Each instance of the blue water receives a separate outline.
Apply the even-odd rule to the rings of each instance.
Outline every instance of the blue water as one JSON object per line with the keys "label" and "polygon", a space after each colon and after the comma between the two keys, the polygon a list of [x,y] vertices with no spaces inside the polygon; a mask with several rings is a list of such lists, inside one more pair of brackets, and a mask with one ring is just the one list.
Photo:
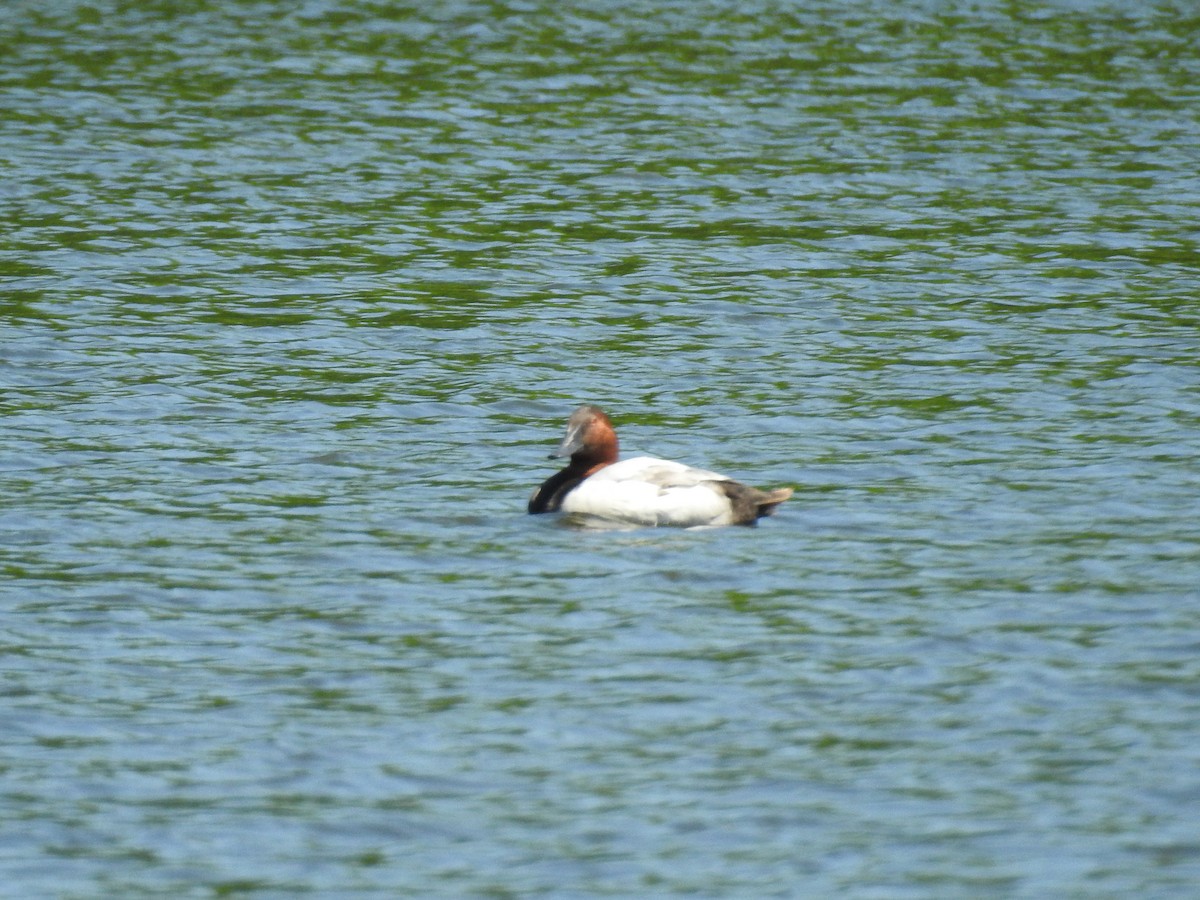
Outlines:
{"label": "blue water", "polygon": [[[960,4],[444,3],[423,10],[351,0],[168,7],[101,0],[0,10],[0,197],[8,226],[0,236],[0,610],[0,886],[11,897],[545,896],[1191,898],[1200,890],[1200,505],[1200,51],[1200,21],[1185,6]],[[523,511],[572,408],[600,402],[615,419],[626,454],[656,453],[797,495],[756,529],[588,531]]]}

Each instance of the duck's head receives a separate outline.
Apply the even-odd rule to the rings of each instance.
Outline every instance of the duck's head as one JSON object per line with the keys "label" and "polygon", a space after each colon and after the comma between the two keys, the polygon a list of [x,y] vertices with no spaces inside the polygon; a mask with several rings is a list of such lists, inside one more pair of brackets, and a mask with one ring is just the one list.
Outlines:
{"label": "duck's head", "polygon": [[602,409],[594,405],[583,405],[574,411],[568,421],[565,434],[558,448],[550,454],[551,458],[571,457],[573,465],[585,463],[591,466],[597,464],[609,464],[617,460],[619,453],[617,435],[610,419]]}

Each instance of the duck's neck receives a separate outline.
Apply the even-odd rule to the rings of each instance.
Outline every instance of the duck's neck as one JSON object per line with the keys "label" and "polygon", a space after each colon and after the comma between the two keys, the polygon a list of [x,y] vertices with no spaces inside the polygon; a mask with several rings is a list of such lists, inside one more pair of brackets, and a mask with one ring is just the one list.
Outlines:
{"label": "duck's neck", "polygon": [[572,455],[567,469],[582,473],[582,477],[586,477],[605,467],[618,461],[619,457],[618,439],[614,430],[610,427],[589,435],[588,443]]}

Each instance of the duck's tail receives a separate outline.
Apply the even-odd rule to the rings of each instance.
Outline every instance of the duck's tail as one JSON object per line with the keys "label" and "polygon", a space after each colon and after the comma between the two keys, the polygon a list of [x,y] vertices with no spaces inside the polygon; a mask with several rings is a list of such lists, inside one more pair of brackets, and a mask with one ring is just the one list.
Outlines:
{"label": "duck's tail", "polygon": [[791,488],[784,487],[768,491],[759,491],[756,499],[757,509],[757,517],[772,515],[777,507],[791,497],[795,491]]}
{"label": "duck's tail", "polygon": [[776,508],[793,495],[793,488],[780,488],[769,491],[764,491],[730,480],[715,482],[716,487],[727,496],[732,506],[733,520],[735,524],[753,524],[759,518],[773,514]]}

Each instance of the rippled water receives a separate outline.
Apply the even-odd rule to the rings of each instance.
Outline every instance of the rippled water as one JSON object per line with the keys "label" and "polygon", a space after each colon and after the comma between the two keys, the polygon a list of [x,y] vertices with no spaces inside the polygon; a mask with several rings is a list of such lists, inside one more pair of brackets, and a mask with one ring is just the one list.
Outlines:
{"label": "rippled water", "polygon": [[[0,709],[0,880],[16,896],[508,896],[1193,897],[1200,884],[1200,364],[1200,21],[1188,4],[566,2],[395,5],[357,0],[199,4],[16,1],[0,7],[0,196],[8,226],[0,237],[0,459],[4,701]],[[725,471],[755,485],[796,485],[797,496],[755,530],[587,532],[523,514],[568,412],[586,400],[610,409],[626,447]]]}

